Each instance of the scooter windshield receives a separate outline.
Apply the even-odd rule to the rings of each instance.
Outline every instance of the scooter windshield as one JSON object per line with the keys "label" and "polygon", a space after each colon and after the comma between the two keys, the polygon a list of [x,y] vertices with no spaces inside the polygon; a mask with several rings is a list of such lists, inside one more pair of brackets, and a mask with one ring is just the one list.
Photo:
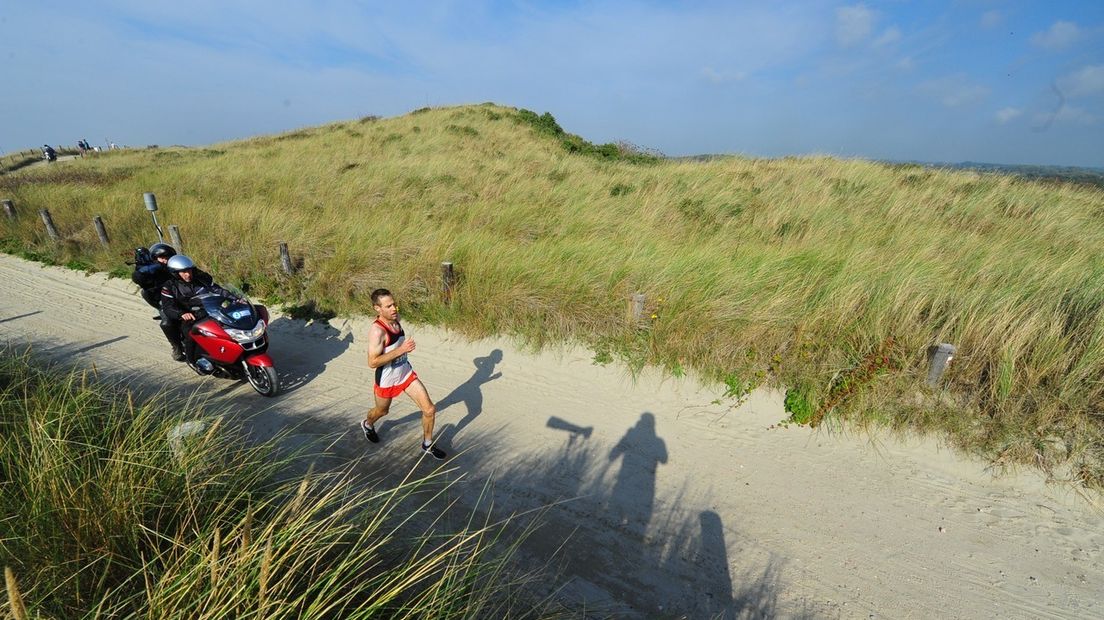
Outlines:
{"label": "scooter windshield", "polygon": [[245,294],[230,287],[226,289],[233,296],[228,296],[212,291],[199,293],[195,298],[206,314],[225,326],[237,329],[249,330],[254,328],[259,318]]}

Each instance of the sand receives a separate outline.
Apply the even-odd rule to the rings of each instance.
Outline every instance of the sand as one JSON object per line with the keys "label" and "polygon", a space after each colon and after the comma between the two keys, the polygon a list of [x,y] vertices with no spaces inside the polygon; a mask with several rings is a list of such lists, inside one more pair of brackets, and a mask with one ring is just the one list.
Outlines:
{"label": "sand", "polygon": [[[461,523],[472,509],[504,516],[540,509],[540,528],[521,546],[523,562],[553,561],[548,590],[589,617],[660,617],[1095,618],[1104,617],[1104,517],[1099,496],[1045,481],[1036,471],[992,472],[985,463],[942,448],[937,440],[837,433],[778,424],[785,416],[780,392],[760,389],[738,407],[720,399],[724,387],[647,372],[633,380],[622,367],[594,365],[592,353],[576,346],[533,353],[503,338],[472,341],[439,328],[407,323],[406,331],[418,344],[410,359],[439,406],[437,429],[455,483],[449,518]],[[419,416],[411,401],[399,399],[380,425],[382,444],[368,445],[356,426],[372,400],[364,340],[370,317],[306,324],[274,314],[271,350],[287,392],[274,399],[262,398],[243,383],[198,376],[169,358],[167,345],[132,283],[32,263],[0,254],[0,342],[33,346],[45,356],[110,370],[147,385],[195,386],[275,430],[300,423],[303,435],[330,435],[335,460],[360,458],[367,473],[402,473],[414,466],[431,472],[433,463],[418,463]]]}

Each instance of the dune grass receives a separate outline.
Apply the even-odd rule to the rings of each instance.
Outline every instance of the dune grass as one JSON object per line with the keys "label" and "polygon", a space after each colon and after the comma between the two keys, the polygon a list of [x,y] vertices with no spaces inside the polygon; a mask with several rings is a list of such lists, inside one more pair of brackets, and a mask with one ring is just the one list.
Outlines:
{"label": "dune grass", "polygon": [[[575,341],[594,347],[597,361],[621,360],[632,367],[657,363],[678,374],[692,369],[726,384],[734,396],[763,383],[784,387],[812,424],[839,421],[945,433],[955,444],[1004,464],[1031,463],[1098,487],[1104,483],[1104,296],[1104,191],[1086,186],[823,157],[764,160],[735,157],[702,162],[664,161],[592,145],[555,129],[548,117],[487,104],[428,110],[383,120],[372,117],[199,149],[158,149],[105,153],[60,167],[0,176],[0,194],[15,200],[22,216],[3,231],[5,249],[60,263],[121,272],[119,251],[154,240],[140,194],[156,191],[162,223],[180,225],[186,251],[224,280],[247,282],[261,295],[295,304],[310,300],[330,312],[370,312],[369,291],[382,285],[396,292],[406,316],[474,334],[513,333],[536,345]],[[952,342],[959,352],[940,391],[924,388],[928,346]],[[451,307],[439,299],[439,263],[454,261],[460,277]],[[648,325],[640,330],[626,325],[627,301],[635,291],[646,294]],[[304,266],[293,278],[279,272],[277,241],[286,241]],[[48,241],[34,210],[48,206],[66,238],[60,245]],[[115,245],[101,250],[90,220],[102,214]]]}
{"label": "dune grass", "polygon": [[[9,611],[14,618],[371,618],[540,617],[543,610],[514,592],[523,580],[508,569],[515,542],[500,541],[500,527],[475,521],[454,532],[434,522],[424,530],[411,525],[440,514],[445,484],[433,475],[386,488],[362,484],[353,474],[355,468],[287,477],[294,456],[277,451],[278,439],[256,446],[195,403],[161,395],[145,401],[120,386],[105,385],[90,372],[41,368],[28,355],[1,351],[0,362],[0,564],[5,566]],[[184,420],[205,424],[201,432],[174,444],[171,430]]]}

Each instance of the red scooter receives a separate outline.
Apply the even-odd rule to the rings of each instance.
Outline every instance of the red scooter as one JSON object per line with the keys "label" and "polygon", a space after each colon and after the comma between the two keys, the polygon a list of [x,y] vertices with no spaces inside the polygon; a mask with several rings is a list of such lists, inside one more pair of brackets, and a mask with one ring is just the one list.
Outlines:
{"label": "red scooter", "polygon": [[205,293],[191,299],[190,309],[197,317],[188,335],[196,342],[196,361],[193,367],[198,373],[246,380],[260,395],[272,397],[279,392],[279,381],[272,358],[267,353],[268,346],[267,329],[269,315],[266,306],[251,303],[243,293],[232,289],[233,298],[216,293]]}

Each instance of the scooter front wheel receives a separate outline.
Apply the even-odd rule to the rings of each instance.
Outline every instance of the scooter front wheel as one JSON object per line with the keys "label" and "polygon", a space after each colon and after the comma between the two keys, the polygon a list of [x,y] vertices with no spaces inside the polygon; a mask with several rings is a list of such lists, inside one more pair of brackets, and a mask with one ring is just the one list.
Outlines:
{"label": "scooter front wheel", "polygon": [[244,368],[247,380],[256,391],[263,396],[270,397],[275,396],[279,390],[279,381],[278,376],[274,367],[251,365],[243,361]]}

